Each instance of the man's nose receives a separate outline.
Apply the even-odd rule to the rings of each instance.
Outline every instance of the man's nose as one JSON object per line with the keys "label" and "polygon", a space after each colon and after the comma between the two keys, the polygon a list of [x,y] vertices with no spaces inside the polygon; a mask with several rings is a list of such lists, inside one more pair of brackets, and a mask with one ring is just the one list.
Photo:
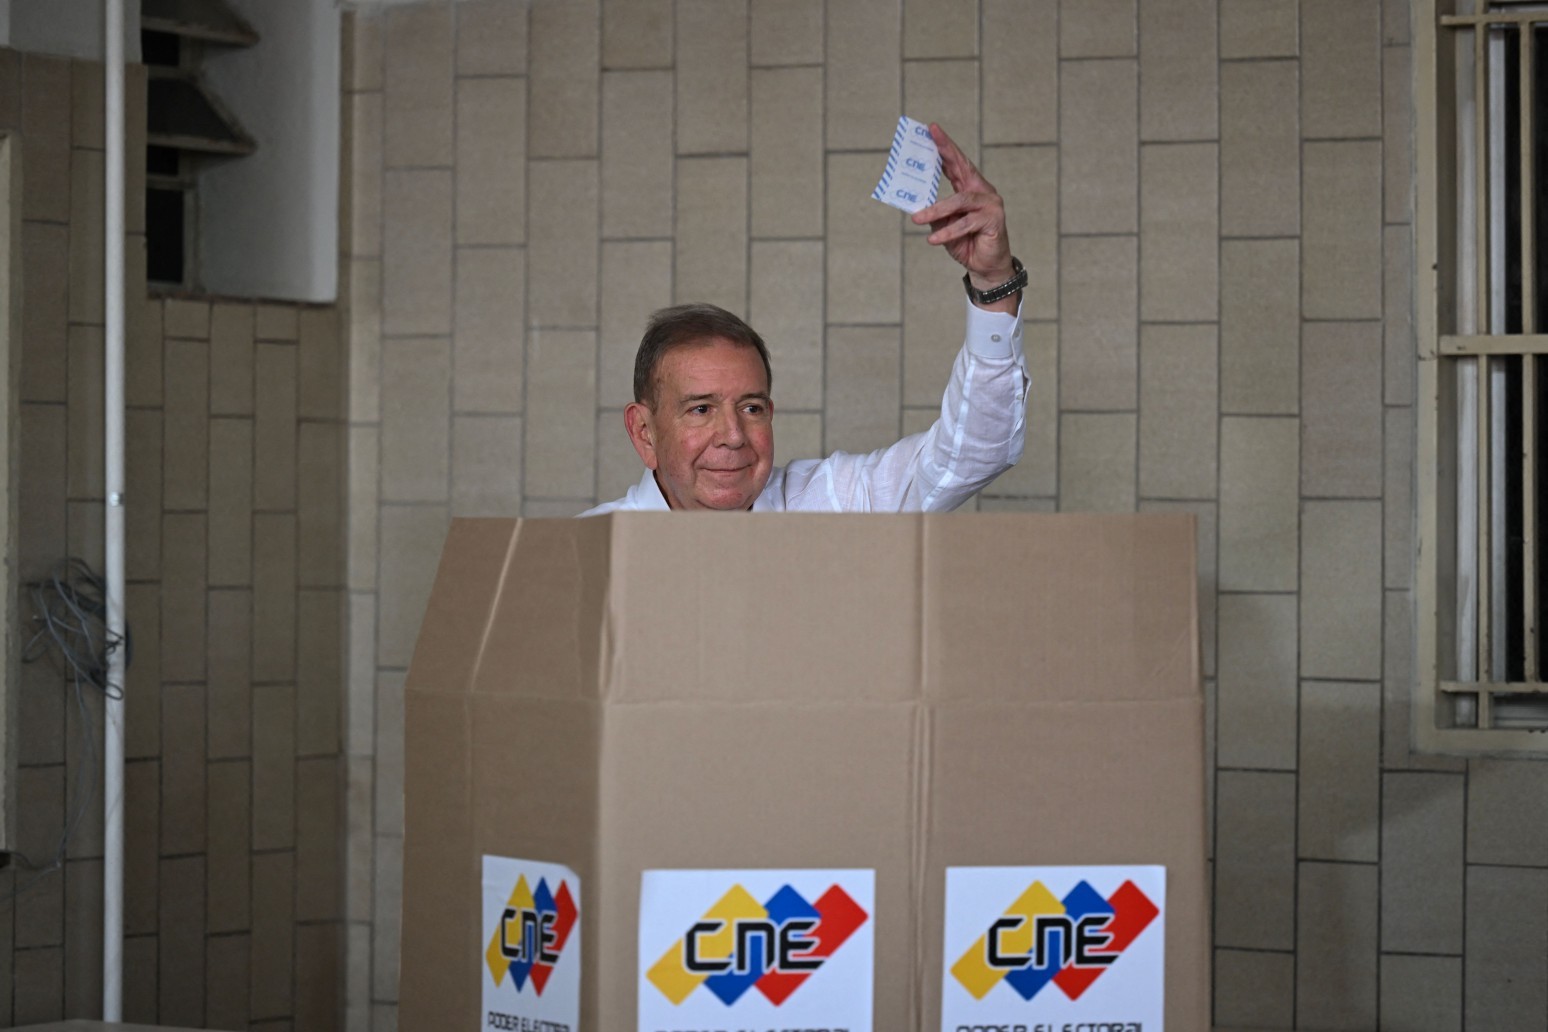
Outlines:
{"label": "man's nose", "polygon": [[742,414],[738,408],[725,409],[720,421],[719,434],[720,442],[724,447],[739,448],[746,442],[745,430],[742,424]]}

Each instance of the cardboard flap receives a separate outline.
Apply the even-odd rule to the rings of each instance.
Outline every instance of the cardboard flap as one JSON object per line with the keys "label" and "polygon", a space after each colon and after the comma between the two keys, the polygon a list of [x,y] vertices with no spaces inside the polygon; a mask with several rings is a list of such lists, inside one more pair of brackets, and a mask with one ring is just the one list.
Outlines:
{"label": "cardboard flap", "polygon": [[1159,513],[1131,515],[980,514],[974,517],[926,517],[924,617],[925,691],[931,699],[1082,701],[1140,700],[1199,696],[1195,525],[1190,513]]}
{"label": "cardboard flap", "polygon": [[455,693],[469,692],[490,623],[491,611],[500,589],[507,558],[519,531],[517,519],[455,519],[447,536],[408,674],[407,691]]}
{"label": "cardboard flap", "polygon": [[608,613],[610,628],[610,698],[619,701],[705,700],[768,703],[799,701],[891,701],[917,697],[920,599],[919,517],[797,514],[628,513],[614,516],[614,579]]}

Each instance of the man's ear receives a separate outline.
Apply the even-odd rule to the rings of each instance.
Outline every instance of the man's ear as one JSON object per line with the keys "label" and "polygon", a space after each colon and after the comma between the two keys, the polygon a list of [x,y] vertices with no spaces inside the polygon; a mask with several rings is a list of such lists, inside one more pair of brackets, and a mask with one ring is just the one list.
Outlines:
{"label": "man's ear", "polygon": [[626,431],[632,444],[645,466],[654,472],[658,467],[655,446],[655,438],[653,414],[648,406],[639,402],[631,402],[624,411]]}

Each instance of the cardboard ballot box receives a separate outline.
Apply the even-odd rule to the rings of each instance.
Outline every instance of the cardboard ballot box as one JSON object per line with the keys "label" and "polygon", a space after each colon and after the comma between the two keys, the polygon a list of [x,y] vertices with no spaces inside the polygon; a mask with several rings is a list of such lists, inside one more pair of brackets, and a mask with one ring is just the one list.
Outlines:
{"label": "cardboard ballot box", "polygon": [[[941,1029],[943,1005],[1060,1004],[1087,986],[1118,985],[1143,946],[1164,969],[1164,1028],[1188,1032],[1209,1027],[1203,704],[1198,674],[1194,524],[1183,514],[864,516],[629,513],[581,520],[456,520],[449,535],[406,685],[406,804],[400,1022],[407,1032],[501,1028],[548,1032],[577,1027],[562,1000],[577,1000],[580,1031],[631,1032],[647,1008],[726,1008],[735,996],[766,1009],[760,1023],[685,1019],[659,1029],[809,1028],[802,1000],[845,997],[876,1032]],[[1110,889],[1075,872],[1070,894],[1018,867],[1146,868],[1164,879]],[[957,909],[981,867],[991,871],[986,918],[947,915],[948,868]],[[1091,1029],[1159,1029],[1161,1002],[1150,1012],[1110,1006]],[[489,1004],[493,992],[522,992],[541,1007],[532,1013]],[[1061,951],[1091,970],[1054,974]],[[1078,892],[1107,917],[1087,927]]]}

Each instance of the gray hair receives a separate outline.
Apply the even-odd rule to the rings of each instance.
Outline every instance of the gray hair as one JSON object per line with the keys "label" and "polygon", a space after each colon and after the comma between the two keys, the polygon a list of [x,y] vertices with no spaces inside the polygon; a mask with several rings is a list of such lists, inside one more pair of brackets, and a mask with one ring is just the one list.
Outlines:
{"label": "gray hair", "polygon": [[657,367],[665,355],[674,348],[707,342],[713,339],[725,339],[735,344],[755,348],[762,362],[768,387],[772,389],[772,371],[768,350],[761,336],[738,316],[720,307],[706,303],[688,303],[657,310],[651,317],[637,351],[634,374],[634,396],[636,401],[655,407]]}

